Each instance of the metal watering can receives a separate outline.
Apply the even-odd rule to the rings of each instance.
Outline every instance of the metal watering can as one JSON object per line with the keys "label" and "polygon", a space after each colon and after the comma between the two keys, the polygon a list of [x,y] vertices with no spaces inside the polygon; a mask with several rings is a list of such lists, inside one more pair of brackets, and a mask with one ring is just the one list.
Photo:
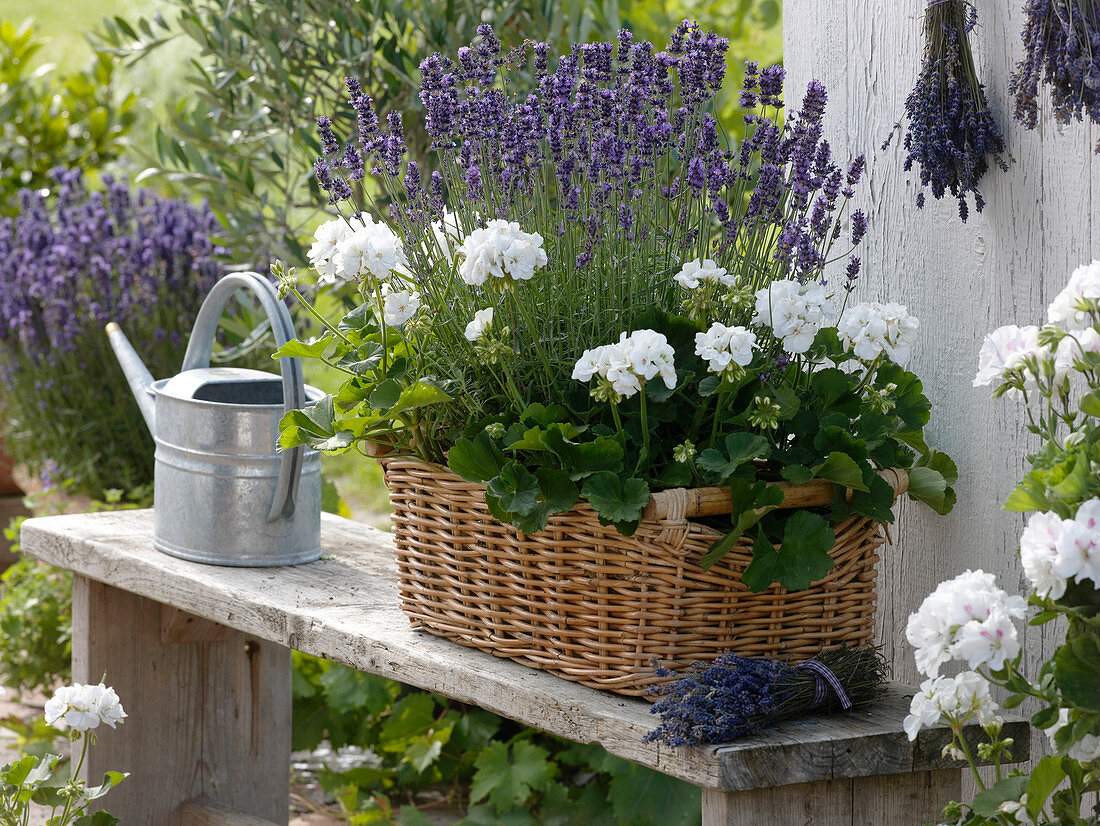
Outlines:
{"label": "metal watering can", "polygon": [[289,314],[270,282],[255,273],[232,273],[220,279],[202,304],[185,354],[181,374],[156,382],[116,323],[106,326],[111,344],[156,443],[154,500],[155,516],[154,547],[167,554],[194,562],[245,567],[291,565],[314,561],[320,557],[321,474],[319,453],[300,447],[276,453],[281,415],[319,400],[324,394],[304,384],[299,358],[280,357],[281,376],[245,368],[209,367],[216,327],[229,299],[239,288],[253,292],[266,312],[279,347],[295,337]]}

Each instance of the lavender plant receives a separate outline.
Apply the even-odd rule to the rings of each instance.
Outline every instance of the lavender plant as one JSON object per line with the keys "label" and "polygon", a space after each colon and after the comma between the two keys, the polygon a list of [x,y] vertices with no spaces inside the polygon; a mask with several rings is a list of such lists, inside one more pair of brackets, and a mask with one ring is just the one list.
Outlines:
{"label": "lavender plant", "polygon": [[[1014,118],[1030,130],[1038,126],[1040,85],[1046,85],[1049,89],[1055,121],[1065,125],[1074,120],[1081,121],[1086,116],[1094,123],[1100,123],[1100,4],[1095,0],[1027,0],[1024,9],[1026,18],[1023,32],[1024,56],[1017,65],[1010,79],[1010,89],[1015,98]],[[1095,149],[1100,154],[1100,141]]]}
{"label": "lavender plant", "polygon": [[6,387],[2,403],[8,428],[7,443],[14,457],[36,471],[49,468],[63,480],[73,479],[73,490],[102,498],[108,489],[132,490],[151,483],[153,444],[101,331],[109,319],[126,324],[145,349],[151,371],[164,375],[178,371],[182,338],[189,331],[200,302],[220,271],[214,257],[220,252],[210,238],[217,225],[211,213],[145,192],[132,192],[126,184],[105,177],[103,192],[89,192],[80,170],[54,170],[52,190],[23,190],[17,217],[0,219],[0,262],[6,275],[0,282],[0,372]]}
{"label": "lavender plant", "polygon": [[[657,689],[658,697],[650,712],[661,716],[661,723],[645,737],[647,742],[659,741],[673,747],[724,743],[759,731],[783,720],[813,712],[823,713],[860,707],[880,697],[889,670],[880,652],[872,648],[839,648],[825,650],[808,662],[793,664],[774,659],[742,657],[727,653],[708,664],[698,663],[687,673]],[[657,676],[667,678],[677,677],[676,672],[659,668]]]}
{"label": "lavender plant", "polygon": [[[345,373],[346,381],[330,402],[286,418],[282,442],[340,451],[378,439],[486,485],[493,514],[530,534],[582,498],[626,535],[634,532],[652,489],[705,484],[730,485],[735,503],[732,531],[703,561],[711,565],[749,528],[758,534],[759,563],[745,577],[752,587],[806,587],[830,567],[831,519],[855,512],[890,521],[893,491],[874,471],[887,466],[916,466],[910,491],[941,510],[951,508],[954,467],[919,436],[930,411],[917,378],[905,370],[918,325],[900,304],[847,304],[861,265],[854,252],[868,230],[865,214],[848,206],[864,171],[864,158],[838,159],[822,133],[826,89],[811,81],[798,111],[783,120],[783,68],[748,65],[740,98],[749,113],[744,142],[729,144],[709,109],[725,78],[726,41],[685,20],[661,51],[623,31],[615,43],[580,44],[554,62],[546,44],[528,42],[507,51],[488,25],[454,59],[434,54],[423,62],[421,96],[438,169],[427,176],[407,157],[402,118],[393,111],[383,124],[356,80],[347,83],[359,133],[345,144],[326,117],[318,120],[324,153],[315,164],[316,177],[342,215],[322,225],[308,256],[319,281],[354,285],[363,304],[338,324],[329,324],[319,341],[290,343],[281,353],[320,358]],[[816,476],[855,490],[824,513],[781,518],[773,512],[783,494],[769,480],[808,481]],[[370,170],[390,195],[389,223],[378,223],[350,195]],[[295,274],[276,266],[282,289],[301,298]],[[830,284],[824,272],[830,263],[845,269],[843,278]]]}
{"label": "lavender plant", "polygon": [[[921,187],[930,187],[934,198],[941,199],[949,192],[958,200],[960,218],[965,222],[971,211],[966,197],[972,195],[975,208],[980,214],[986,204],[977,186],[992,164],[1006,170],[1004,137],[986,101],[984,87],[978,79],[969,40],[970,34],[977,24],[977,7],[961,0],[929,0],[925,15],[925,46],[920,73],[915,87],[906,99],[905,108],[908,125],[903,141],[906,153],[905,172],[919,166]],[[925,205],[925,193],[921,190],[915,199],[919,209]],[[892,141],[893,132],[883,148]]]}

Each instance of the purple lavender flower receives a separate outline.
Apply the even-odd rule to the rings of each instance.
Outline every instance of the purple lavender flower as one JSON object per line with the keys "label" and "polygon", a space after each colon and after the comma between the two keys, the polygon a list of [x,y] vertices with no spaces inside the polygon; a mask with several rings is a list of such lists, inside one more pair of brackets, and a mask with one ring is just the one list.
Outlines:
{"label": "purple lavender flower", "polygon": [[322,116],[316,119],[319,136],[320,136],[324,155],[328,157],[336,157],[339,153],[339,144],[333,131],[330,117]]}

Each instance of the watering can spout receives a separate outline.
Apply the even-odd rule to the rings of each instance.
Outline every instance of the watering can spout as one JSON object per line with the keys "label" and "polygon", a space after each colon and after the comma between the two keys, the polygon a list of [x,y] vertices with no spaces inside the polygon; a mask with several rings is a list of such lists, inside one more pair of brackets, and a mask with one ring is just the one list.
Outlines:
{"label": "watering can spout", "polygon": [[152,389],[154,379],[116,322],[111,322],[105,327],[112,348],[127,380],[151,434],[155,434],[155,399]]}

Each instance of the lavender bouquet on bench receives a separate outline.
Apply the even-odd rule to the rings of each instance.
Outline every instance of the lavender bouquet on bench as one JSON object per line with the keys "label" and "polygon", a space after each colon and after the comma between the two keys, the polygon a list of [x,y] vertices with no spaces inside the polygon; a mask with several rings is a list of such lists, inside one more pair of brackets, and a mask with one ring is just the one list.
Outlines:
{"label": "lavender bouquet on bench", "polygon": [[[645,737],[647,742],[661,742],[673,747],[724,743],[762,730],[783,720],[811,713],[827,713],[866,705],[881,696],[889,668],[877,649],[840,647],[828,650],[809,660],[795,664],[773,659],[740,657],[730,654],[722,655],[709,664],[699,663],[678,679],[653,690],[658,697],[650,712],[661,716],[661,723]],[[659,668],[658,677],[677,677],[676,672]]]}

